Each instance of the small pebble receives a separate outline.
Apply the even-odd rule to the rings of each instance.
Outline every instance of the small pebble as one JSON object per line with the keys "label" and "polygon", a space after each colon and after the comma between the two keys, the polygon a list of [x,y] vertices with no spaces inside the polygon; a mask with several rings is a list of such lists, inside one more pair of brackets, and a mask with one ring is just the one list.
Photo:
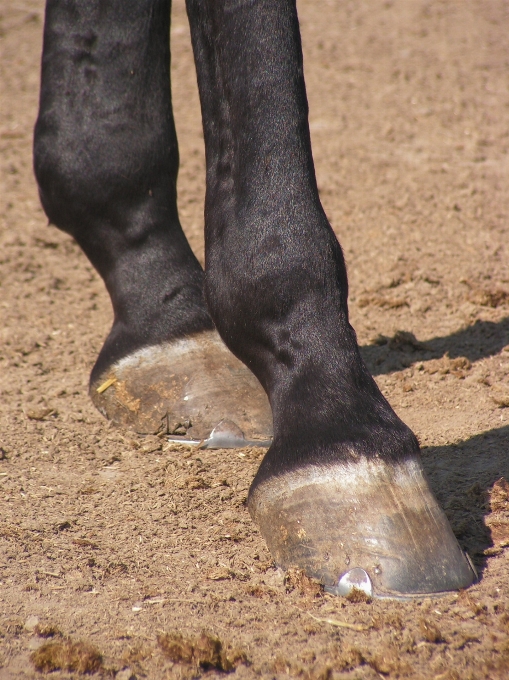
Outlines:
{"label": "small pebble", "polygon": [[39,623],[39,618],[34,615],[30,615],[26,620],[24,626],[25,630],[29,631],[33,631],[35,628]]}

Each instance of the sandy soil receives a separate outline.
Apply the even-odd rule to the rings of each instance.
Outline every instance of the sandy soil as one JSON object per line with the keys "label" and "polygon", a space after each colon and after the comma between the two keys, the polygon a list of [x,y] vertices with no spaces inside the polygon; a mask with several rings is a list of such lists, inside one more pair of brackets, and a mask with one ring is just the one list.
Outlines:
{"label": "sandy soil", "polygon": [[[88,670],[119,679],[195,677],[208,671],[211,678],[233,665],[238,678],[264,677],[339,678],[433,678],[437,680],[507,678],[509,673],[509,488],[500,478],[509,479],[509,377],[509,191],[509,108],[507,32],[509,6],[506,0],[398,0],[382,2],[303,0],[300,4],[312,133],[319,185],[325,209],[345,249],[351,284],[351,315],[367,360],[383,392],[421,440],[425,467],[459,539],[479,568],[481,581],[467,592],[413,602],[351,602],[324,595],[297,576],[285,581],[275,567],[244,506],[248,487],[262,455],[261,450],[194,452],[109,427],[86,397],[88,374],[111,321],[110,305],[100,280],[71,239],[45,224],[31,170],[31,137],[37,103],[43,8],[39,0],[0,1],[0,139],[1,161],[0,284],[0,679],[37,677],[34,661],[44,668],[62,667],[50,677],[69,678]],[[178,193],[182,218],[193,247],[202,259],[203,145],[187,23],[181,0],[176,3],[172,28],[174,95],[182,161]]]}

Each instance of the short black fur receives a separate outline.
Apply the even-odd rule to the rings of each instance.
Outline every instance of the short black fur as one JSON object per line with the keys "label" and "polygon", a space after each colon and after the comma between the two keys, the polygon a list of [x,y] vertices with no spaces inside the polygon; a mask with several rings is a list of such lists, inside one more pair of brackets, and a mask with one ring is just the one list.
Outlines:
{"label": "short black fur", "polygon": [[274,442],[262,464],[254,483],[300,466],[369,457],[395,461],[418,453],[417,440],[387,403],[363,363],[348,316],[346,269],[342,251],[320,203],[313,165],[298,18],[294,0],[187,0],[200,93],[207,160],[205,305],[203,293],[204,275],[181,230],[176,205],[178,154],[169,85],[169,0],[90,2],[49,0],[46,15],[40,112],[35,131],[35,170],[44,207],[52,223],[74,236],[104,280],[113,301],[114,324],[92,374],[92,379],[116,360],[141,347],[213,328],[212,320],[228,347],[255,373],[269,396],[274,418]]}

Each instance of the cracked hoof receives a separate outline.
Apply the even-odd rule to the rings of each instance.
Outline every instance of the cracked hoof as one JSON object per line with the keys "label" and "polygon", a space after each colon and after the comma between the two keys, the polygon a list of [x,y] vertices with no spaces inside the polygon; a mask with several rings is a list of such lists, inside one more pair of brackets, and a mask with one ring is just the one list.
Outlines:
{"label": "cracked hoof", "polygon": [[94,404],[103,415],[118,425],[130,428],[141,433],[161,433],[182,435],[187,439],[201,440],[214,439],[213,430],[225,419],[230,421],[230,446],[240,446],[237,440],[252,441],[265,440],[258,445],[265,445],[272,434],[272,416],[267,396],[253,374],[228,350],[215,331],[208,331],[186,338],[141,349],[115,363],[90,385],[90,395]]}
{"label": "cracked hoof", "polygon": [[408,598],[426,595],[435,595],[468,587],[477,578],[474,568],[461,549],[444,514],[429,488],[419,462],[415,460],[389,465],[378,460],[363,460],[358,463],[319,467],[310,466],[263,481],[251,491],[248,504],[251,515],[258,526],[277,564],[284,569],[300,567],[310,576],[320,579],[328,592],[344,596],[356,588],[373,597]]}

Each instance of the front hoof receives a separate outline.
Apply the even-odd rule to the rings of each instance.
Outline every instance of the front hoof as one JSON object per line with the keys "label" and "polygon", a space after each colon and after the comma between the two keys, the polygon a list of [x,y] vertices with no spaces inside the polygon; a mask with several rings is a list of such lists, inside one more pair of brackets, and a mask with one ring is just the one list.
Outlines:
{"label": "front hoof", "polygon": [[211,446],[217,440],[232,447],[260,441],[260,445],[267,445],[272,435],[272,416],[267,396],[256,378],[225,346],[216,331],[207,331],[188,337],[140,349],[113,364],[91,383],[89,393],[94,404],[103,415],[118,425],[131,428],[140,433],[167,433],[197,440],[207,440]]}
{"label": "front hoof", "polygon": [[344,595],[356,588],[373,597],[405,598],[438,594],[467,587],[475,581],[476,575],[470,561],[462,551],[444,514],[429,488],[420,463],[415,459],[391,465],[376,459],[351,463],[306,467],[264,480],[251,490],[248,503],[251,516],[258,526],[277,565],[285,569],[297,567],[321,581],[329,592]]}

